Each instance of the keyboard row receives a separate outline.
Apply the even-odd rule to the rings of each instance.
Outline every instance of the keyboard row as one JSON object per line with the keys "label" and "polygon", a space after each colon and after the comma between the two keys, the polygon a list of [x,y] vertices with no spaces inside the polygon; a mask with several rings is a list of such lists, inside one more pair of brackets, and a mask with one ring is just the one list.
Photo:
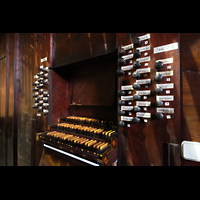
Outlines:
{"label": "keyboard row", "polygon": [[102,158],[102,153],[104,152],[112,146],[108,143],[91,139],[86,138],[72,135],[73,134],[68,134],[56,131],[52,131],[45,134],[41,134],[40,137],[42,139],[46,139],[56,143],[61,144],[74,149],[94,155],[100,158]]}
{"label": "keyboard row", "polygon": [[114,130],[106,130],[102,128],[88,127],[90,126],[81,125],[66,123],[58,123],[57,125],[57,129],[67,131],[69,132],[81,134],[90,136],[104,139],[108,140],[115,135],[117,135],[117,132]]}
{"label": "keyboard row", "polygon": [[102,120],[91,118],[85,117],[69,116],[67,118],[66,116],[66,121],[68,122],[79,123],[84,124],[95,125],[104,127],[117,128],[117,122],[113,121]]}

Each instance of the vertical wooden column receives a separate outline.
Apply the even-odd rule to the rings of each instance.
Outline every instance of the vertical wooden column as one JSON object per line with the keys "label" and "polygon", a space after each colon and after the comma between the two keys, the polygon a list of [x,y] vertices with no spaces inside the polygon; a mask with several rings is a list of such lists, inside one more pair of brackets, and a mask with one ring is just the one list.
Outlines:
{"label": "vertical wooden column", "polygon": [[49,58],[50,65],[49,74],[49,84],[48,88],[49,92],[48,90],[49,96],[49,106],[50,104],[49,108],[48,121],[48,125],[52,123],[52,69],[54,65],[55,59],[55,44],[54,46],[55,40],[55,35],[54,33],[50,33],[50,51],[49,55],[50,53]]}
{"label": "vertical wooden column", "polygon": [[0,37],[0,72],[1,70],[0,77],[0,125],[1,123],[0,130],[0,164],[1,166],[5,166],[6,164],[6,138],[5,113],[5,108],[7,104],[6,99],[6,36],[5,34],[1,36]]}
{"label": "vertical wooden column", "polygon": [[6,80],[6,86],[5,97],[6,101],[5,112],[5,126],[6,142],[5,147],[6,145],[6,165],[9,166],[13,166],[13,155],[14,151],[13,148],[13,144],[14,138],[13,140],[14,132],[14,39],[15,33],[6,33],[6,52],[5,50],[6,56],[6,72],[5,76]]}
{"label": "vertical wooden column", "polygon": [[18,140],[18,119],[19,99],[19,95],[21,88],[21,80],[20,82],[21,77],[20,68],[21,70],[20,63],[20,33],[15,33],[15,41],[14,46],[15,50],[14,57],[14,139],[13,148],[14,162],[14,166],[17,166],[18,158],[18,150],[17,146]]}
{"label": "vertical wooden column", "polygon": [[36,146],[35,148],[36,140],[36,119],[32,119],[32,126],[31,141],[31,166],[35,166],[35,150]]}
{"label": "vertical wooden column", "polygon": [[7,60],[6,63],[6,103],[5,118],[5,124],[6,140],[6,144],[5,142],[6,150],[5,163],[7,166],[7,140],[8,124],[8,120],[9,104],[9,85],[10,79],[9,81],[10,73],[9,61],[10,59],[10,35],[11,34],[7,33],[6,38],[6,56]]}

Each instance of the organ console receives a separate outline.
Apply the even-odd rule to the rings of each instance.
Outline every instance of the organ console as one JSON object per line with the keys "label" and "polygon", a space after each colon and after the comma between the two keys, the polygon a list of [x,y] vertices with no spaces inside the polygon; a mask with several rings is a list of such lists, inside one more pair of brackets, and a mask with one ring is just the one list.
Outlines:
{"label": "organ console", "polygon": [[[34,104],[34,108],[38,108],[38,111],[46,113],[51,116],[53,123],[49,125],[49,130],[45,132],[39,133],[39,137],[43,144],[45,151],[50,151],[56,154],[63,155],[66,160],[70,157],[80,162],[79,166],[83,164],[97,166],[101,165],[106,166],[114,165],[116,162],[120,165],[163,165],[164,155],[164,143],[177,143],[176,137],[172,137],[172,133],[176,132],[180,115],[180,92],[178,34],[170,34],[168,39],[164,34],[154,33],[135,33],[131,35],[124,33],[117,33],[116,37],[117,53],[115,51],[115,56],[109,55],[108,57],[104,56],[87,61],[81,61],[77,63],[72,63],[68,66],[63,66],[59,69],[51,70],[52,74],[52,81],[51,85],[52,89],[52,102],[45,98],[43,93],[42,102],[37,98],[38,102]],[[45,78],[48,75],[40,75],[37,83],[45,85]],[[40,88],[35,87],[36,91],[33,97],[40,97]],[[52,110],[48,112],[47,107],[51,102]],[[45,74],[47,74],[45,70],[39,69]],[[116,80],[117,76],[117,88],[115,88]]]}
{"label": "organ console", "polygon": [[50,149],[56,152],[58,152],[64,155],[67,155],[79,161],[90,165],[97,166],[105,165],[107,166],[111,165],[117,161],[117,135],[118,137],[117,128],[117,122],[112,121],[102,120],[92,118],[73,116],[68,116],[65,118],[59,118],[58,123],[49,125],[49,132],[39,133],[40,140],[43,142],[43,146],[47,149]]}

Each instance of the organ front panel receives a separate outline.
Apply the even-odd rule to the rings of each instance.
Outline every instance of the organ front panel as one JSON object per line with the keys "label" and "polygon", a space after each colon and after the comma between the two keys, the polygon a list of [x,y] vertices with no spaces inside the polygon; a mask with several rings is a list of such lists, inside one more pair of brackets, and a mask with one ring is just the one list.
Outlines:
{"label": "organ front panel", "polygon": [[[166,159],[171,160],[172,149],[177,152],[180,141],[180,58],[179,52],[180,48],[179,39],[180,37],[178,33],[116,33],[116,45],[110,53],[61,66],[52,66],[49,72],[49,101],[51,105],[49,108],[48,117],[49,131],[39,134],[45,150],[61,155],[66,159],[70,158],[79,161],[79,165],[85,164],[90,165],[107,165],[144,166],[165,165],[169,163]],[[180,158],[175,160],[172,165],[180,165]],[[106,48],[106,43],[102,45]]]}
{"label": "organ front panel", "polygon": [[118,67],[117,71],[118,77],[118,106],[119,138],[119,159],[121,165],[163,165],[165,152],[164,145],[166,143],[179,143],[178,131],[180,124],[179,120],[180,116],[180,93],[179,38],[179,34],[169,33],[170,34],[154,33],[141,33],[127,34],[117,34],[118,48]]}
{"label": "organ front panel", "polygon": [[[118,141],[117,106],[116,95],[117,86],[116,81],[117,59],[117,52],[114,44],[111,51],[107,51],[109,46],[111,37],[106,38],[107,34],[84,34],[66,34],[66,45],[73,50],[69,56],[68,62],[60,66],[56,65],[52,60],[48,76],[49,84],[49,93],[48,100],[49,104],[48,121],[48,132],[39,133],[37,138],[43,147],[43,153],[41,153],[40,165],[75,165],[81,166],[84,165],[105,166],[116,165],[118,161]],[[99,43],[92,43],[92,49],[89,49],[89,53],[92,51],[94,55],[86,59],[80,60],[80,57],[73,57],[78,49],[77,45],[84,46],[81,42],[86,42],[82,40],[77,44],[75,41],[80,40],[80,36],[89,37],[88,39],[95,37],[99,37]],[[56,46],[52,45],[52,56],[49,57],[53,59],[53,52],[58,53],[57,45],[59,41],[57,33],[50,36],[55,37]],[[87,48],[81,48],[83,56]],[[71,42],[69,46],[68,39]],[[99,45],[98,49],[95,45]],[[101,37],[105,38],[103,41]],[[67,47],[62,50],[65,51]]]}

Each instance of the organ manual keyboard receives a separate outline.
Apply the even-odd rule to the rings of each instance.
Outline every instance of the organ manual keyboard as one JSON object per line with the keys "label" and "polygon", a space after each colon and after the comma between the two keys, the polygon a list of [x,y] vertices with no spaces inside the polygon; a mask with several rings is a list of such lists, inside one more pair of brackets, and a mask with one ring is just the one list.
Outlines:
{"label": "organ manual keyboard", "polygon": [[117,122],[96,119],[83,117],[69,116],[65,118],[58,118],[58,123],[49,125],[49,131],[37,134],[43,143],[44,148],[47,150],[51,150],[67,157],[70,157],[79,161],[83,164],[83,163],[88,165],[99,166],[103,165],[107,166],[112,165],[117,162]]}

